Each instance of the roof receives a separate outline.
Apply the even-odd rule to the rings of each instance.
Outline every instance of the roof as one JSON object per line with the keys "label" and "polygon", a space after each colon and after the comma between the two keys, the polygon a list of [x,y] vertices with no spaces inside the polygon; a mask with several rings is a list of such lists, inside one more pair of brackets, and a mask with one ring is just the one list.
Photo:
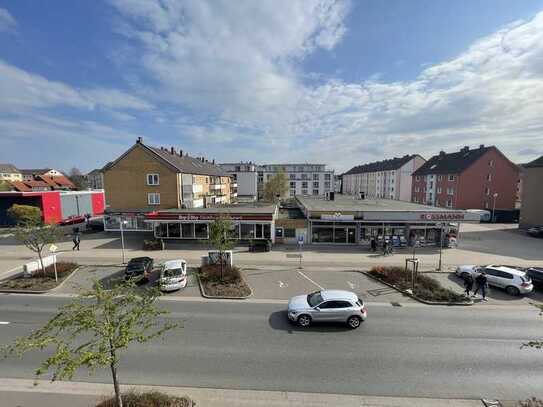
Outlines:
{"label": "roof", "polygon": [[97,168],[95,169],[94,169],[88,173],[87,172],[87,176],[96,175],[98,175],[102,173],[102,169]]}
{"label": "roof", "polygon": [[489,266],[485,266],[485,268],[490,268],[494,270],[497,270],[507,272],[514,275],[521,276],[525,276],[526,273],[523,271],[512,267],[501,265],[487,265]]}
{"label": "roof", "polygon": [[478,148],[469,150],[469,147],[463,147],[459,152],[450,153],[440,152],[440,154],[434,156],[412,174],[416,176],[431,174],[460,174],[476,162],[491,149],[497,149],[494,146],[486,147],[482,145]]}
{"label": "roof", "polygon": [[20,181],[10,181],[8,182],[16,191],[25,192],[31,192],[32,190],[32,188],[26,185],[24,182]]}
{"label": "roof", "polygon": [[529,168],[543,167],[543,155],[535,160],[523,165],[524,167]]}
{"label": "roof", "polygon": [[169,260],[165,262],[164,262],[163,266],[164,264],[165,269],[182,268],[182,265],[187,263],[186,262],[186,261],[182,259],[177,259],[175,260]]}
{"label": "roof", "polygon": [[52,169],[50,168],[46,168],[42,169],[20,169],[20,172],[25,175],[44,174],[50,171]]}
{"label": "roof", "polygon": [[70,188],[75,188],[75,186],[67,177],[60,175],[62,176],[50,176],[38,175],[38,178],[53,188],[56,189],[63,187]]}
{"label": "roof", "polygon": [[310,211],[359,212],[386,211],[409,211],[438,212],[448,211],[451,209],[424,205],[403,201],[387,199],[366,199],[362,200],[350,195],[344,195],[335,193],[334,200],[327,200],[323,198],[306,196],[295,196],[301,206]]}
{"label": "roof", "polygon": [[417,153],[412,155],[405,155],[402,157],[397,157],[390,159],[374,162],[357,166],[354,167],[342,175],[356,174],[396,170],[400,168],[417,156],[421,157]]}
{"label": "roof", "polygon": [[14,165],[7,163],[0,163],[0,172],[5,173],[21,173]]}
{"label": "roof", "polygon": [[344,290],[321,290],[320,293],[324,301],[333,300],[350,300],[354,302],[356,302],[358,299],[357,295],[351,292]]}
{"label": "roof", "polygon": [[180,156],[175,150],[172,154],[171,150],[163,149],[141,144],[145,147],[152,151],[162,159],[177,169],[179,172],[184,173],[215,176],[230,176],[217,165],[207,161],[203,161],[187,155]]}

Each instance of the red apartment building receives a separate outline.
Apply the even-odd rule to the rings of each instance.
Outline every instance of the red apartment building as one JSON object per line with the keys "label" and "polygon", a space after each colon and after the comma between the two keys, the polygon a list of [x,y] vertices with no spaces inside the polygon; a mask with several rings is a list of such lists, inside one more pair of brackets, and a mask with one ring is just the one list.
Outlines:
{"label": "red apartment building", "polygon": [[457,209],[496,209],[509,210],[514,209],[517,196],[517,185],[519,177],[519,168],[506,157],[494,146],[486,147],[480,144],[479,148],[469,150],[467,146],[456,152],[448,154],[442,151],[437,155],[433,157],[413,173],[412,194],[412,202]]}

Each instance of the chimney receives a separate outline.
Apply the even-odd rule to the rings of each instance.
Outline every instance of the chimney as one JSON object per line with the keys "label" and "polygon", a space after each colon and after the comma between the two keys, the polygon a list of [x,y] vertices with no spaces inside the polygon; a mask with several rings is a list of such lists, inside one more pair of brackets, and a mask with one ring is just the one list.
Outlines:
{"label": "chimney", "polygon": [[143,142],[143,138],[142,137],[138,137],[136,141],[137,144],[141,144]]}
{"label": "chimney", "polygon": [[486,147],[485,146],[484,144],[480,144],[479,149],[482,150]]}
{"label": "chimney", "polygon": [[459,151],[463,153],[469,152],[469,146],[465,146]]}
{"label": "chimney", "polygon": [[170,153],[173,155],[175,155],[175,148],[172,146],[170,149]]}

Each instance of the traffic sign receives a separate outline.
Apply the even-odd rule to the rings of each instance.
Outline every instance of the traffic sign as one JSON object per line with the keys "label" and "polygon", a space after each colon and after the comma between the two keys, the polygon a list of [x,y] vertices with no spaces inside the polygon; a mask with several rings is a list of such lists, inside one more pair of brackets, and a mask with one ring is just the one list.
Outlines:
{"label": "traffic sign", "polygon": [[49,248],[49,251],[53,253],[55,253],[58,249],[58,247],[56,245],[52,244],[51,244]]}

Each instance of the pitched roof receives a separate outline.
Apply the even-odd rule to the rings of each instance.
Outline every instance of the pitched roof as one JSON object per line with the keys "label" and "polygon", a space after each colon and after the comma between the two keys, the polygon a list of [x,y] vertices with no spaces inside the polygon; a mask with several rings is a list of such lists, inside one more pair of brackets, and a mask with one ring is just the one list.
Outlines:
{"label": "pitched roof", "polygon": [[32,188],[26,185],[24,182],[20,181],[9,181],[8,183],[12,186],[14,190],[22,192],[31,192],[32,190]]}
{"label": "pitched roof", "polygon": [[357,166],[354,167],[342,175],[357,174],[373,172],[387,171],[396,170],[400,168],[418,155],[415,154],[411,155],[406,155],[402,157],[396,157],[392,159],[389,159],[370,163]]}
{"label": "pitched roof", "polygon": [[14,165],[7,163],[0,163],[0,172],[5,173],[20,173],[20,172]]}
{"label": "pitched roof", "polygon": [[51,168],[45,168],[43,169],[20,169],[20,172],[24,175],[44,174],[51,170]]}
{"label": "pitched roof", "polygon": [[98,175],[102,173],[102,169],[97,168],[95,169],[94,169],[85,175],[88,176]]}
{"label": "pitched roof", "polygon": [[38,175],[39,180],[43,181],[45,183],[55,189],[62,188],[62,187],[71,188],[69,189],[75,188],[75,186],[67,177],[63,176],[50,176]]}
{"label": "pitched roof", "polygon": [[523,167],[532,168],[539,167],[543,167],[543,155],[535,160],[523,165]]}
{"label": "pitched roof", "polygon": [[216,176],[230,176],[217,165],[207,161],[203,161],[196,158],[185,155],[181,156],[175,150],[172,155],[171,150],[163,149],[145,145],[143,146],[147,148],[174,167],[181,173]]}
{"label": "pitched roof", "polygon": [[416,176],[431,174],[457,174],[461,173],[477,161],[487,152],[491,149],[497,148],[493,146],[487,147],[482,145],[478,148],[472,149],[470,150],[467,146],[461,149],[460,151],[448,154],[442,151],[437,155],[434,156],[412,174]]}

